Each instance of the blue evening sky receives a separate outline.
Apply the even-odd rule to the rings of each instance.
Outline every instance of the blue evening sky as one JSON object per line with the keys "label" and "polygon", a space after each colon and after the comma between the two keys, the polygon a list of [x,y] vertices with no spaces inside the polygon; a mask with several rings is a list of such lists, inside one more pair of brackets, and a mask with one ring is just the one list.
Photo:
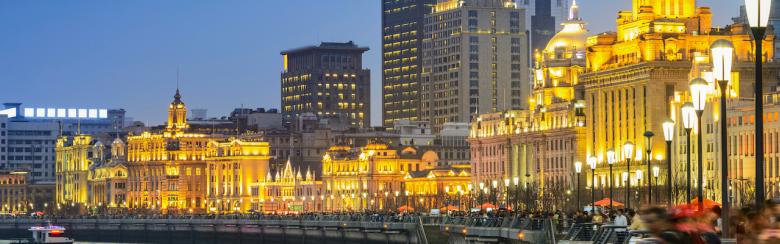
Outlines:
{"label": "blue evening sky", "polygon": [[[152,125],[164,122],[167,104],[171,101],[176,85],[176,71],[179,66],[183,99],[189,108],[208,108],[210,117],[223,116],[237,106],[279,108],[279,78],[281,70],[280,50],[329,41],[352,41],[372,49],[364,56],[364,67],[372,69],[372,121],[374,125],[381,124],[381,66],[380,0],[236,0],[214,1],[154,0],[108,1],[101,0],[41,1],[8,0],[0,2],[0,96],[0,102],[21,102],[28,106],[126,108],[129,116]],[[588,28],[594,33],[613,29],[617,10],[630,8],[630,0],[578,0],[583,18],[589,22]],[[717,25],[730,24],[730,18],[737,15],[740,0],[699,0],[700,5],[712,6]]]}

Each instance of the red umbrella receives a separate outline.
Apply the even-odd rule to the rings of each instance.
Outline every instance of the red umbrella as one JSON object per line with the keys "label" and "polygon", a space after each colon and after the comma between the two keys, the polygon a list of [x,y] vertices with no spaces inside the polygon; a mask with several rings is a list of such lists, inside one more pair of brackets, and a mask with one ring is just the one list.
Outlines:
{"label": "red umbrella", "polygon": [[485,209],[496,209],[496,206],[490,203],[484,203],[482,204],[477,206],[476,208]]}
{"label": "red umbrella", "polygon": [[441,211],[457,211],[458,209],[458,207],[452,205],[448,205],[448,206],[440,208]]}
{"label": "red umbrella", "polygon": [[[602,206],[602,207],[606,206],[610,206],[610,200],[609,198],[605,198],[603,199],[595,202],[596,207],[597,206]],[[622,206],[625,204],[616,201],[612,201],[612,205],[615,206]]]}
{"label": "red umbrella", "polygon": [[[710,209],[714,207],[715,206],[721,206],[721,204],[715,201],[708,199],[705,198],[703,202],[704,208]],[[699,203],[699,201],[698,197],[692,200],[690,204],[698,207]]]}
{"label": "red umbrella", "polygon": [[410,211],[414,211],[414,208],[406,205],[399,207],[398,210],[399,212]]}

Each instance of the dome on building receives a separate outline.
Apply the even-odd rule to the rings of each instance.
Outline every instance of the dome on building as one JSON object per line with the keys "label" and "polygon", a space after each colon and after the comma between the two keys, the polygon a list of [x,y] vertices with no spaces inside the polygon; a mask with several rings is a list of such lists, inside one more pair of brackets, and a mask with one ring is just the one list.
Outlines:
{"label": "dome on building", "polygon": [[588,31],[585,27],[585,23],[578,17],[578,7],[575,0],[570,8],[569,20],[563,23],[564,28],[552,38],[550,40],[545,48],[545,53],[554,54],[557,49],[562,47],[568,50],[584,50],[588,35]]}

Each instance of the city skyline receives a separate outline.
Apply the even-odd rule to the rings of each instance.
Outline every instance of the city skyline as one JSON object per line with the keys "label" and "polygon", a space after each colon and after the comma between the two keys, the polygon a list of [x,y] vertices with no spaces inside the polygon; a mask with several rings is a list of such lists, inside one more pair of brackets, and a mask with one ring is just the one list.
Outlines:
{"label": "city skyline", "polygon": [[[381,125],[381,21],[379,1],[349,1],[323,2],[235,2],[231,4],[197,3],[184,1],[116,3],[94,2],[65,3],[57,2],[47,4],[22,2],[0,3],[0,32],[8,36],[0,41],[0,47],[10,51],[0,58],[0,78],[6,85],[0,92],[3,102],[20,102],[29,107],[48,106],[94,106],[126,109],[130,118],[150,124],[160,124],[164,106],[173,94],[179,69],[181,91],[190,108],[207,108],[211,117],[224,116],[235,107],[254,107],[279,108],[279,75],[282,71],[281,50],[316,44],[322,41],[351,41],[372,49],[366,53],[364,68],[372,70],[372,125]],[[581,12],[592,34],[614,29],[616,10],[629,9],[630,2],[580,0]],[[736,14],[741,1],[699,1],[699,5],[711,6],[714,14],[714,25],[726,25]],[[596,12],[593,8],[605,6],[610,9]],[[297,19],[288,21],[277,21],[284,17]],[[215,83],[223,84],[219,89],[212,88]],[[311,20],[309,16],[321,16],[319,20]],[[609,13],[609,18],[599,13]]]}

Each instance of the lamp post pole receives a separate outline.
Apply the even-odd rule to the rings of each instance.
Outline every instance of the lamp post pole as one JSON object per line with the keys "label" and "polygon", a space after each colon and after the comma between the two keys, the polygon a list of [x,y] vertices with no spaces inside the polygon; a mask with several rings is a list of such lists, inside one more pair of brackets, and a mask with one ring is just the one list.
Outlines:
{"label": "lamp post pole", "polygon": [[648,200],[648,204],[652,204],[652,181],[650,175],[651,174],[652,154],[651,156],[652,150],[653,142],[652,138],[654,137],[654,133],[651,131],[647,131],[643,134],[646,139],[645,148],[646,146],[646,152],[647,170]]}
{"label": "lamp post pole", "polygon": [[609,169],[609,187],[610,209],[613,209],[614,205],[613,204],[613,171],[613,165],[615,158],[615,154],[614,149],[609,149],[607,150],[607,154]]}
{"label": "lamp post pole", "polygon": [[681,108],[685,131],[686,131],[686,141],[687,139],[686,149],[687,153],[686,154],[686,204],[690,204],[691,200],[691,150],[690,152],[691,144],[691,133],[693,125],[692,124],[693,116],[695,116],[695,109],[692,103],[689,102],[684,104]]}
{"label": "lamp post pole", "polygon": [[[671,144],[674,137],[674,131],[675,133],[674,125],[674,121],[667,118],[662,125],[664,133],[664,137],[666,144],[666,151],[667,173],[667,180],[666,178],[667,183],[666,185],[668,197],[667,207],[670,208],[673,206],[674,193],[672,187],[672,167],[671,154],[672,148]],[[658,182],[656,179],[656,185]]]}
{"label": "lamp post pole", "polygon": [[581,207],[580,194],[580,176],[582,168],[582,163],[578,161],[576,161],[575,164],[575,170],[577,175],[576,180],[577,192],[576,190],[577,198],[577,205],[575,209],[579,209]]}
{"label": "lamp post pole", "polygon": [[596,183],[595,181],[596,177],[595,172],[597,161],[596,157],[592,156],[588,158],[588,162],[591,168],[591,178],[592,176],[591,185],[591,199],[592,203],[591,208],[592,206],[592,211],[595,215],[595,191]]}
{"label": "lamp post pole", "polygon": [[530,210],[530,197],[529,180],[530,174],[527,172],[525,176],[526,178],[525,186],[526,200],[526,208],[529,212]]}
{"label": "lamp post pole", "polygon": [[[713,73],[720,89],[720,119],[719,121],[721,133],[721,197],[722,213],[730,213],[728,181],[729,176],[728,169],[728,128],[727,105],[728,84],[731,78],[731,72],[734,48],[732,42],[722,39],[714,42],[711,47],[711,51],[713,64]],[[723,225],[722,232],[723,237],[728,237],[728,224],[729,214],[722,214],[722,221]]]}
{"label": "lamp post pole", "polygon": [[634,146],[633,142],[628,141],[623,144],[623,150],[624,156],[626,159],[626,171],[628,175],[627,175],[626,179],[627,185],[628,183],[626,190],[626,209],[631,209],[631,196],[630,192],[631,174],[631,169],[630,167],[631,163],[631,159],[634,154],[633,152]]}
{"label": "lamp post pole", "polygon": [[755,193],[756,197],[755,202],[757,209],[763,207],[765,198],[764,185],[764,143],[763,96],[762,70],[763,54],[763,43],[770,14],[772,1],[764,0],[745,0],[745,5],[748,18],[755,43],[755,133]]}
{"label": "lamp post pole", "polygon": [[690,83],[690,90],[697,117],[697,153],[697,196],[699,201],[698,206],[699,211],[703,211],[703,204],[704,200],[703,195],[703,147],[703,135],[704,131],[702,127],[702,118],[704,110],[706,106],[706,100],[709,88],[708,82],[700,78],[695,78]]}

